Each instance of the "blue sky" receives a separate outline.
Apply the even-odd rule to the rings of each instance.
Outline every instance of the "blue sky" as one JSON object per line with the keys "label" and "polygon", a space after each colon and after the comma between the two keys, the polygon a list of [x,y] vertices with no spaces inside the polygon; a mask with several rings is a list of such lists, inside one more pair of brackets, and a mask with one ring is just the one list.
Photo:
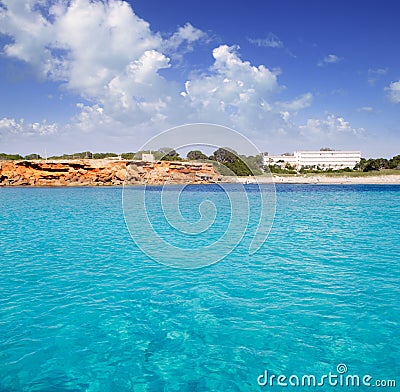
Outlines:
{"label": "blue sky", "polygon": [[231,1],[166,1],[140,0],[128,2],[113,0],[106,1],[4,0],[0,2],[0,152],[52,154],[84,150],[121,152],[138,150],[149,138],[170,127],[192,122],[210,122],[231,127],[247,136],[262,151],[273,153],[324,147],[339,149],[360,149],[365,157],[392,156],[399,153],[400,127],[400,29],[398,25],[400,3],[394,0],[372,1],[317,0]]}

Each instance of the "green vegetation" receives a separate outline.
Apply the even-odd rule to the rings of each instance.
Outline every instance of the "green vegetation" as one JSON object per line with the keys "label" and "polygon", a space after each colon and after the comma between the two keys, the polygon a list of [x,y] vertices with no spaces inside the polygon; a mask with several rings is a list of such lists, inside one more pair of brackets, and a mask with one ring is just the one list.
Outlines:
{"label": "green vegetation", "polygon": [[38,154],[33,153],[28,155],[27,155],[23,158],[26,160],[38,160],[43,158]]}
{"label": "green vegetation", "polygon": [[96,159],[103,159],[109,157],[118,157],[118,155],[114,153],[91,153],[91,158]]}
{"label": "green vegetation", "polygon": [[346,173],[353,172],[354,170],[350,168],[346,167],[346,168],[334,170],[330,168],[331,169],[326,169],[324,170],[318,167],[317,168],[303,167],[299,170],[300,175],[301,174],[305,174],[310,173],[316,174],[325,173],[337,173],[341,174]]}
{"label": "green vegetation", "polygon": [[356,165],[355,169],[365,172],[375,171],[379,171],[385,169],[395,169],[400,170],[400,154],[390,159],[389,160],[385,158],[369,159],[362,158],[359,164]]}
{"label": "green vegetation", "polygon": [[161,153],[161,158],[158,158],[158,159],[166,161],[180,161],[183,159],[178,155],[180,154],[173,149],[174,148],[166,147],[165,147],[160,149],[159,148],[158,152]]}
{"label": "green vegetation", "polygon": [[71,154],[65,154],[58,156],[52,156],[48,157],[48,159],[53,160],[59,160],[78,159],[89,159],[93,158],[93,153],[90,152],[90,151],[87,151],[83,152],[79,152]]}
{"label": "green vegetation", "polygon": [[137,153],[133,152],[128,152],[126,153],[122,153],[121,155],[122,159],[129,160],[141,159],[141,155],[140,158],[137,158]]}
{"label": "green vegetation", "polygon": [[[400,154],[390,159],[383,158],[369,159],[361,158],[360,163],[353,168],[346,168],[334,170],[332,169],[325,169],[318,167],[303,167],[298,171],[291,165],[282,161],[278,162],[281,164],[267,166],[272,173],[283,174],[300,174],[305,175],[309,174],[335,175],[344,175],[361,176],[361,173],[371,173],[371,175],[379,175],[384,173],[389,174],[400,174]],[[321,149],[321,151],[329,151],[329,149]]]}
{"label": "green vegetation", "polygon": [[264,172],[262,168],[263,160],[261,154],[254,156],[239,155],[237,152],[228,147],[220,147],[209,157],[200,150],[196,150],[190,151],[187,155],[187,159],[192,160],[203,161],[208,160],[212,161],[219,172],[223,175],[232,175],[232,173],[239,176],[260,175]]}
{"label": "green vegetation", "polygon": [[227,147],[222,147],[217,149],[209,159],[218,162],[217,168],[221,174],[226,175],[232,175],[232,171],[236,175],[240,176],[259,175],[263,173],[262,166],[262,155],[255,156],[251,156],[239,155],[233,150]]}
{"label": "green vegetation", "polygon": [[225,166],[238,176],[251,176],[252,174],[251,170],[245,162],[239,158],[240,159],[238,159],[231,163],[225,163]]}
{"label": "green vegetation", "polygon": [[18,154],[12,154],[0,153],[0,161],[3,160],[31,160],[42,159],[42,157],[38,154],[35,153],[29,154],[25,156],[24,157]]}
{"label": "green vegetation", "polygon": [[24,159],[21,155],[17,154],[12,154],[0,153],[0,160],[20,160]]}
{"label": "green vegetation", "polygon": [[111,157],[115,158],[119,156],[118,154],[111,152],[100,152],[94,153],[89,151],[86,151],[82,152],[77,152],[70,154],[56,155],[48,157],[49,160],[60,160],[81,159],[100,159],[111,158]]}
{"label": "green vegetation", "polygon": [[[370,171],[366,172],[353,170],[349,171],[328,171],[318,172],[318,175],[321,175],[329,177],[344,177],[342,176],[351,177],[368,177],[375,176],[396,175],[400,175],[400,171],[397,169],[383,169],[379,171]],[[315,173],[308,172],[303,175],[309,176],[313,176]]]}
{"label": "green vegetation", "polygon": [[244,163],[248,166],[251,171],[253,175],[259,175],[263,174],[264,170],[263,169],[263,158],[261,154],[260,154],[256,156],[250,156],[240,155],[240,157]]}
{"label": "green vegetation", "polygon": [[228,147],[222,147],[218,149],[210,156],[209,160],[214,160],[218,162],[226,164],[227,163],[234,163],[238,158],[239,160],[238,154],[233,150]]}
{"label": "green vegetation", "polygon": [[286,174],[293,175],[297,174],[297,171],[295,169],[284,167],[280,167],[276,165],[269,165],[268,168],[271,173],[280,174]]}
{"label": "green vegetation", "polygon": [[208,158],[208,156],[203,153],[199,150],[194,150],[187,153],[187,159],[192,160],[207,160]]}
{"label": "green vegetation", "polygon": [[[369,159],[361,158],[361,161],[353,168],[344,168],[339,170],[325,169],[318,167],[304,167],[297,171],[295,167],[282,161],[275,165],[268,165],[263,168],[263,159],[262,155],[252,156],[240,155],[235,151],[228,147],[220,147],[209,157],[200,150],[193,150],[187,153],[186,159],[192,161],[211,161],[220,173],[228,176],[234,174],[240,176],[261,175],[266,171],[276,174],[283,175],[312,175],[317,174],[331,176],[339,176],[344,175],[348,176],[381,175],[400,174],[400,155],[396,155],[390,159],[383,158]],[[112,152],[95,152],[86,151],[47,157],[51,160],[92,159],[121,158],[127,160],[141,160],[143,153],[153,154],[156,161],[160,160],[169,161],[183,161],[179,154],[175,149],[168,147],[163,147],[156,151],[151,151],[147,150],[135,152],[126,152],[119,155]],[[34,153],[23,156],[15,154],[0,153],[0,160],[29,160],[44,159],[38,154]],[[320,151],[326,151],[331,150],[328,148],[324,148]]]}

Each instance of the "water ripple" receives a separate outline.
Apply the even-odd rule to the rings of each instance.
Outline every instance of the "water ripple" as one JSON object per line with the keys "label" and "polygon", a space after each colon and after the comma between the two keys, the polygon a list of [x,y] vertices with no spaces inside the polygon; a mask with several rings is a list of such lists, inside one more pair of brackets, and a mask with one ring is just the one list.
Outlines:
{"label": "water ripple", "polygon": [[245,252],[251,239],[247,237],[228,258],[214,266],[195,271],[178,271],[161,266],[148,259],[134,246],[124,225],[120,189],[0,189],[0,226],[2,230],[0,247],[0,391],[256,391],[257,377],[265,368],[274,373],[297,374],[330,372],[343,361],[353,373],[372,374],[378,378],[395,378],[400,367],[400,343],[398,337],[400,318],[400,235],[400,186],[311,186],[279,185],[277,189],[277,214],[269,239],[256,255],[248,256]]}

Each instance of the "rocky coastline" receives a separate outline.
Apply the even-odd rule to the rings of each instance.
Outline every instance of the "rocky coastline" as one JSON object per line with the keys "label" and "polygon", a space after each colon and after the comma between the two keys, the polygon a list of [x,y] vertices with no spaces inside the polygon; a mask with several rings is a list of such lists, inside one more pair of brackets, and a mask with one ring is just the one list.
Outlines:
{"label": "rocky coastline", "polygon": [[49,186],[53,187],[62,186],[113,186],[146,184],[151,185],[191,183],[195,184],[219,182],[222,178],[210,163],[192,162],[176,162],[162,161],[154,162],[119,160],[94,159],[84,159],[80,160],[42,160],[4,161],[0,162],[0,186]]}
{"label": "rocky coastline", "polygon": [[73,160],[38,160],[0,161],[0,187],[19,186],[59,187],[70,186],[111,186],[134,185],[191,184],[202,184],[224,182],[257,183],[328,184],[400,184],[400,175],[356,177],[344,176],[332,177],[320,175],[308,176],[281,176],[277,175],[250,177],[225,177],[220,175],[211,163],[200,162],[170,161],[160,161],[156,162],[98,159],[77,159]]}

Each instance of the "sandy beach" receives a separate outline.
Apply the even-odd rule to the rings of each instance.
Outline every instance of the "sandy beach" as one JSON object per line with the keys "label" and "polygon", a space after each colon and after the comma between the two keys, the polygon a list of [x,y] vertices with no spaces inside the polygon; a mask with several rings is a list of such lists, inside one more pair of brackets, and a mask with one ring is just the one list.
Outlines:
{"label": "sandy beach", "polygon": [[283,176],[276,175],[268,176],[244,177],[225,177],[226,182],[255,183],[255,182],[262,183],[272,183],[270,182],[286,184],[400,184],[400,174],[398,175],[365,176],[331,176],[321,175],[307,176],[303,175]]}

